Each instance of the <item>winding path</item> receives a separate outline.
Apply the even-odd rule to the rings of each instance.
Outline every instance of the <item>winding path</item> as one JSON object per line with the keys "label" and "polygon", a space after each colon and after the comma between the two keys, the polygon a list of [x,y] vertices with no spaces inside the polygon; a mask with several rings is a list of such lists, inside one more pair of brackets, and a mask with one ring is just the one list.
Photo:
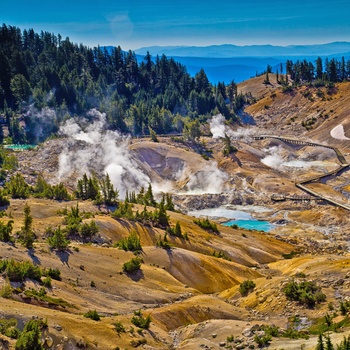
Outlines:
{"label": "winding path", "polygon": [[288,143],[299,145],[310,146],[314,146],[321,147],[333,150],[336,154],[338,159],[341,164],[337,169],[333,170],[322,175],[320,175],[295,183],[296,187],[297,187],[308,193],[321,199],[329,202],[335,205],[343,208],[350,211],[350,206],[339,202],[330,198],[326,197],[319,193],[305,186],[307,184],[313,182],[319,181],[323,178],[333,175],[337,175],[342,171],[350,166],[341,152],[337,148],[316,143],[312,142],[299,140],[297,139],[277,136],[271,135],[262,135],[254,138],[256,140],[271,139],[277,139],[282,141]]}

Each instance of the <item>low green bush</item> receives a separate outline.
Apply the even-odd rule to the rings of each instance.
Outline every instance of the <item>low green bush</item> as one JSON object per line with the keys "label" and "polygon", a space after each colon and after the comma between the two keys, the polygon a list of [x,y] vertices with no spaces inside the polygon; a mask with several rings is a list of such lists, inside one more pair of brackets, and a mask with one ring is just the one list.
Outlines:
{"label": "low green bush", "polygon": [[99,321],[100,320],[100,316],[97,312],[96,310],[89,310],[88,312],[84,314],[84,317],[89,318],[95,321]]}
{"label": "low green bush", "polygon": [[251,280],[246,280],[240,284],[239,290],[241,295],[244,296],[248,295],[255,287],[257,285]]}
{"label": "low green bush", "polygon": [[143,316],[141,310],[139,310],[134,312],[134,316],[132,317],[131,322],[137,327],[144,329],[148,329],[150,325],[151,321],[151,318],[149,314],[147,317],[145,317]]}
{"label": "low green bush", "polygon": [[140,269],[142,260],[140,258],[136,257],[134,258],[133,258],[129,261],[125,262],[123,265],[123,271],[130,274],[135,273]]}

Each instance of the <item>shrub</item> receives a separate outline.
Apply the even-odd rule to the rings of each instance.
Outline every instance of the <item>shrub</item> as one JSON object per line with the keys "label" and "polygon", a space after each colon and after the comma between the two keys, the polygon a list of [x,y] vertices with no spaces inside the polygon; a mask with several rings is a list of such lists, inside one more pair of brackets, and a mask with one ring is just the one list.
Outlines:
{"label": "shrub", "polygon": [[119,336],[120,333],[125,333],[126,331],[124,325],[119,321],[115,322],[114,325],[115,329]]}
{"label": "shrub", "polygon": [[130,342],[130,346],[136,348],[147,343],[147,340],[144,338],[136,340],[131,340]]}
{"label": "shrub", "polygon": [[140,258],[136,257],[137,258],[133,258],[129,261],[124,263],[123,266],[123,271],[131,274],[136,272],[140,269],[142,260]]}
{"label": "shrub", "polygon": [[163,239],[160,235],[156,242],[156,246],[164,249],[171,249],[172,246],[170,242],[168,242],[167,235],[167,233],[165,233]]}
{"label": "shrub", "polygon": [[170,235],[175,236],[181,238],[183,238],[181,226],[179,221],[177,221],[175,227],[173,228],[168,228],[167,231]]}
{"label": "shrub", "polygon": [[314,307],[316,304],[324,302],[326,299],[326,295],[321,292],[321,288],[317,286],[314,282],[310,281],[303,281],[298,283],[293,280],[286,285],[283,289],[283,291],[289,300],[297,301],[309,307]]}
{"label": "shrub", "polygon": [[297,255],[298,253],[294,251],[293,251],[289,253],[282,254],[282,257],[285,259],[291,259]]}
{"label": "shrub", "polygon": [[84,314],[84,317],[89,318],[95,321],[99,321],[100,320],[100,316],[97,312],[96,310],[89,310],[88,312]]}
{"label": "shrub", "polygon": [[9,205],[10,203],[9,199],[8,198],[5,194],[5,191],[2,189],[0,189],[0,207]]}
{"label": "shrub", "polygon": [[216,233],[220,233],[218,229],[216,224],[213,222],[212,222],[207,218],[205,219],[195,219],[193,222],[197,225],[203,229],[207,231],[211,231]]}
{"label": "shrub", "polygon": [[242,296],[246,296],[247,295],[255,288],[256,284],[251,280],[246,280],[240,284],[239,290]]}
{"label": "shrub", "polygon": [[134,231],[131,231],[129,235],[125,238],[122,239],[115,244],[118,247],[126,251],[142,251],[142,247],[140,241],[139,235]]}
{"label": "shrub", "polygon": [[131,320],[132,323],[137,327],[144,329],[148,329],[150,325],[151,321],[151,318],[149,314],[147,317],[143,317],[141,310],[137,310],[139,311],[134,311],[134,315]]}
{"label": "shrub", "polygon": [[32,228],[32,225],[33,219],[31,215],[31,211],[30,206],[26,203],[23,210],[24,212],[24,224],[21,228],[21,230],[17,233],[19,236],[21,242],[25,247],[29,249],[33,247],[34,239],[35,241],[36,236]]}
{"label": "shrub", "polygon": [[217,253],[215,249],[212,254],[215,257],[224,259],[230,261],[232,261],[232,259],[230,258],[224,253],[220,251],[218,252]]}
{"label": "shrub", "polygon": [[12,198],[20,198],[25,199],[29,197],[29,186],[25,181],[23,177],[20,173],[16,173],[16,175],[11,176],[10,180],[6,185],[7,192],[11,195]]}
{"label": "shrub", "polygon": [[0,319],[0,333],[14,339],[17,339],[20,333],[20,332],[17,327],[17,321],[15,318],[12,318],[8,319]]}
{"label": "shrub", "polygon": [[255,335],[254,340],[258,345],[260,347],[264,347],[268,345],[271,341],[272,340],[272,336],[268,335],[265,335],[261,336]]}
{"label": "shrub", "polygon": [[46,291],[43,287],[38,290],[38,291],[32,288],[25,290],[24,293],[27,297],[33,298],[37,300],[41,300],[46,302],[52,304],[59,306],[63,308],[69,307],[70,308],[74,308],[76,307],[72,304],[68,303],[68,302],[61,298],[54,298],[50,296],[48,296]]}
{"label": "shrub", "polygon": [[2,221],[0,221],[0,241],[6,242],[10,242],[14,240],[13,239],[11,236],[12,231],[12,227],[14,222],[13,220],[9,220],[6,224]]}
{"label": "shrub", "polygon": [[11,286],[10,282],[8,278],[6,278],[4,283],[1,289],[0,290],[0,297],[9,299],[10,297],[11,299],[12,295],[13,290]]}
{"label": "shrub", "polygon": [[62,230],[61,229],[59,225],[58,228],[55,229],[52,236],[48,238],[48,242],[49,246],[53,249],[58,249],[56,250],[62,251],[66,250],[70,242],[67,238],[67,234]]}
{"label": "shrub", "polygon": [[4,271],[6,275],[10,281],[18,282],[22,282],[25,278],[29,278],[41,282],[41,278],[42,274],[41,268],[28,261],[22,262],[18,262],[13,259],[9,260],[0,260],[0,273]]}
{"label": "shrub", "polygon": [[89,222],[91,223],[84,222],[81,226],[80,229],[80,233],[83,238],[88,239],[90,240],[92,237],[98,233],[99,229],[94,220],[93,220]]}
{"label": "shrub", "polygon": [[42,281],[43,285],[48,288],[51,288],[52,286],[52,281],[51,277],[47,276],[49,277],[45,277]]}
{"label": "shrub", "polygon": [[79,232],[80,225],[82,221],[82,217],[81,217],[79,208],[78,203],[75,207],[71,207],[70,213],[69,211],[67,215],[64,219],[64,224],[68,225],[66,227],[68,235],[72,235],[80,233]]}
{"label": "shrub", "polygon": [[60,274],[61,274],[60,270],[55,268],[50,268],[48,269],[44,269],[43,274],[44,276],[51,277],[53,279],[57,280],[61,280]]}
{"label": "shrub", "polygon": [[29,320],[26,324],[15,345],[15,349],[18,350],[42,350],[43,348],[41,344],[41,331],[44,326],[44,325],[43,321],[39,320]]}

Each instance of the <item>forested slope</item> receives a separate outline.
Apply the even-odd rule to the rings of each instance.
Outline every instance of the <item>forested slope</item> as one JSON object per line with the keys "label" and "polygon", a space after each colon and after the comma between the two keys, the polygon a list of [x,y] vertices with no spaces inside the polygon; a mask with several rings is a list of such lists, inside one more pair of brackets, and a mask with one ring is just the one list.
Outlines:
{"label": "forested slope", "polygon": [[[223,83],[214,88],[208,80],[205,71],[201,70],[192,78],[184,66],[165,56],[152,58],[150,54],[146,55],[142,62],[138,62],[134,51],[124,52],[120,47],[106,48],[97,47],[93,48],[71,42],[68,38],[64,39],[59,35],[46,32],[37,33],[31,29],[22,31],[16,27],[3,24],[0,30],[0,111],[3,110],[3,119],[10,127],[10,135],[15,142],[31,142],[40,141],[57,130],[59,124],[62,120],[75,115],[81,116],[87,111],[95,107],[106,114],[111,128],[136,135],[149,133],[149,127],[158,133],[167,133],[173,131],[181,132],[185,125],[213,112],[221,112],[228,120],[233,114],[233,109],[241,107],[242,97],[236,97],[236,86],[233,81],[228,89]],[[23,119],[26,125],[25,131],[20,128]],[[38,124],[42,135],[37,135]],[[230,99],[230,108],[225,104]]]}

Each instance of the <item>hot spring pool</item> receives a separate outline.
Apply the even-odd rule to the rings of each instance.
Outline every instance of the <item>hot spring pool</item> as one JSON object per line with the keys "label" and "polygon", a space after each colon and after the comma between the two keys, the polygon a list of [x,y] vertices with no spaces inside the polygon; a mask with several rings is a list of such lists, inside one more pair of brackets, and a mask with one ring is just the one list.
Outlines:
{"label": "hot spring pool", "polygon": [[271,231],[275,226],[267,221],[256,220],[254,219],[252,220],[231,220],[227,222],[222,223],[223,226],[229,226],[236,225],[241,228],[252,230],[255,230],[267,232]]}
{"label": "hot spring pool", "polygon": [[[256,206],[222,206],[222,207],[206,209],[191,211],[187,214],[197,217],[207,217],[210,219],[227,219],[228,221],[222,223],[223,226],[229,226],[236,225],[241,228],[261,231],[268,232],[272,230],[276,226],[269,222],[262,220],[258,220],[252,217],[251,212],[259,212],[259,213],[272,211],[269,209],[264,207]],[[248,211],[243,211],[242,209],[246,210]]]}

